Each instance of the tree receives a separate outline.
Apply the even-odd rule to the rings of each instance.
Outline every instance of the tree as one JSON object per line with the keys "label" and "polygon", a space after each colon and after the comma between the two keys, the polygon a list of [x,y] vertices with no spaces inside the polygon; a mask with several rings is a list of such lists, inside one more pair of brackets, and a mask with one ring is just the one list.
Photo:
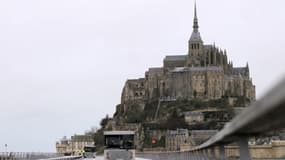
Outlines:
{"label": "tree", "polygon": [[106,117],[101,120],[100,124],[103,129],[107,124],[109,119],[109,118],[108,114],[107,113]]}
{"label": "tree", "polygon": [[194,97],[195,99],[197,96],[197,91],[195,89],[193,93]]}
{"label": "tree", "polygon": [[97,152],[98,153],[103,153],[104,149],[104,139],[103,130],[102,128],[100,129],[96,131],[98,132],[94,133],[94,140],[96,144]]}
{"label": "tree", "polygon": [[174,110],[169,118],[164,124],[165,128],[170,129],[184,128],[188,128],[188,124],[185,122],[184,117],[183,115],[179,115],[178,111],[176,110]]}

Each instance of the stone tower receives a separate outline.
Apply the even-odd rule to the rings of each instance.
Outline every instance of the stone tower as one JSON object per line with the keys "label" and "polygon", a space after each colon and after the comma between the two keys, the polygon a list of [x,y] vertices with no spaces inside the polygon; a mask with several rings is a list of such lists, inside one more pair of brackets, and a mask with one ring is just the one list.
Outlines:
{"label": "stone tower", "polygon": [[198,22],[197,13],[196,3],[195,1],[194,10],[194,15],[193,26],[193,30],[190,38],[188,42],[188,51],[187,66],[200,66],[201,59],[203,52],[203,41],[200,35]]}

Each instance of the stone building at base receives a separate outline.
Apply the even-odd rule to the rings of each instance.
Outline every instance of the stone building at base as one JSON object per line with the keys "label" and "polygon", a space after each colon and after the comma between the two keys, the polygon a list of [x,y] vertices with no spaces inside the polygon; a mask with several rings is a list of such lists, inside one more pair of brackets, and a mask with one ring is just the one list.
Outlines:
{"label": "stone building at base", "polygon": [[176,130],[167,130],[166,135],[165,142],[165,146],[166,150],[170,151],[174,151],[181,150],[181,146],[189,144],[189,134],[187,129],[178,129]]}
{"label": "stone building at base", "polygon": [[92,135],[87,135],[87,134],[85,135],[74,135],[69,139],[68,139],[65,137],[64,137],[58,142],[56,142],[56,152],[61,154],[70,155],[78,155],[83,150],[85,146],[91,146],[95,145],[94,140]]}

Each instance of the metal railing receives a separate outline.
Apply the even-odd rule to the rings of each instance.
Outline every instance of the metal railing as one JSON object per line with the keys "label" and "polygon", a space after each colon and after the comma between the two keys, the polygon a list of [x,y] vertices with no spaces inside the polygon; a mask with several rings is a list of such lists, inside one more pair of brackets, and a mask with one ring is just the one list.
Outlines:
{"label": "metal railing", "polygon": [[38,159],[41,160],[71,160],[80,159],[83,157],[81,156],[62,156],[60,157],[53,158],[43,159]]}
{"label": "metal railing", "polygon": [[45,159],[59,157],[63,156],[62,154],[52,153],[47,153],[31,152],[30,153],[24,152],[0,152],[0,160],[30,160]]}
{"label": "metal railing", "polygon": [[[280,83],[273,88],[263,97],[259,100],[255,102],[238,115],[230,122],[225,125],[223,129],[204,143],[187,152],[179,152],[157,153],[148,153],[138,154],[139,158],[140,157],[156,160],[170,160],[207,159],[220,159],[222,160],[231,158],[234,159],[250,160],[251,158],[248,143],[248,138],[252,136],[259,135],[266,132],[275,130],[285,128],[285,78]],[[239,155],[236,157],[226,157],[225,145],[229,144],[237,141],[239,151]]]}

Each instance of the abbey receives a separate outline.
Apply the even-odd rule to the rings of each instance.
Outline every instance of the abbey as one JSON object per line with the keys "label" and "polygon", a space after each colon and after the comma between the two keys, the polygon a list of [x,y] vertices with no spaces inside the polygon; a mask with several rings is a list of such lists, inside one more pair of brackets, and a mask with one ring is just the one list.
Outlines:
{"label": "abbey", "polygon": [[192,34],[188,42],[188,52],[184,55],[170,55],[165,57],[163,61],[163,67],[155,68],[151,68],[145,73],[145,77],[139,79],[127,80],[122,93],[122,100],[121,104],[125,104],[134,101],[152,101],[160,99],[186,99],[190,100],[195,98],[207,101],[208,100],[219,99],[223,97],[243,97],[251,101],[255,100],[255,87],[252,82],[249,72],[249,67],[247,63],[245,67],[233,67],[233,63],[228,60],[226,50],[222,50],[214,45],[204,44],[199,31],[198,21],[196,9],[196,5],[195,4],[194,13],[194,18]]}

